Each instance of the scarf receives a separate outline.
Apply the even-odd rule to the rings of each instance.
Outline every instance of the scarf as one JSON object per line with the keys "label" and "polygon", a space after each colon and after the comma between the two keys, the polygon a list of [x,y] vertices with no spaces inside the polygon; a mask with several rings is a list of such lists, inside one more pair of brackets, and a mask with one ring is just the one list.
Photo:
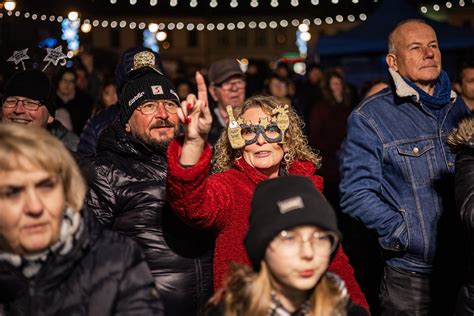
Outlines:
{"label": "scarf", "polygon": [[427,106],[432,109],[437,110],[441,109],[450,102],[451,94],[451,83],[447,74],[445,71],[441,71],[440,75],[436,81],[433,95],[430,95],[417,86],[409,80],[405,78],[403,78],[406,83],[411,87],[416,90],[420,97],[421,103]]}
{"label": "scarf", "polygon": [[27,278],[32,278],[39,272],[42,266],[52,254],[55,254],[63,256],[67,255],[73,248],[75,242],[82,235],[83,225],[80,213],[67,208],[64,212],[59,235],[58,241],[42,252],[29,255],[24,255],[22,256],[10,253],[0,251],[0,261],[4,261],[8,262],[15,267],[19,268],[24,276]]}
{"label": "scarf", "polygon": [[293,312],[289,312],[289,311],[285,309],[281,302],[278,299],[276,293],[272,292],[271,295],[271,304],[269,314],[269,316],[305,316],[309,315],[309,310],[310,304],[309,300],[304,302],[297,311]]}

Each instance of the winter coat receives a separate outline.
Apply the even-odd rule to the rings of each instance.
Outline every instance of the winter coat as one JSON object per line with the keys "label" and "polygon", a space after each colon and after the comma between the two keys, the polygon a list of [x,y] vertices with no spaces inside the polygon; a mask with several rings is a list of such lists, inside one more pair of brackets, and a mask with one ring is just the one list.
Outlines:
{"label": "winter coat", "polygon": [[[175,140],[168,146],[168,197],[173,209],[188,223],[200,229],[212,231],[216,236],[216,245],[214,259],[214,285],[215,289],[221,288],[230,263],[235,262],[250,265],[250,261],[244,248],[243,239],[248,229],[248,222],[251,206],[251,201],[256,185],[268,177],[251,166],[242,159],[236,160],[232,167],[226,171],[207,176],[210,168],[211,152],[210,146],[206,145],[198,163],[191,167],[184,167],[180,165],[179,160],[182,142]],[[367,307],[367,303],[354,276],[354,272],[343,250],[340,246],[335,257],[328,269],[340,275],[347,285],[350,295],[357,304]],[[315,176],[316,167],[310,162],[295,161],[289,170],[289,174],[309,176],[319,191],[322,191],[323,179],[319,176]]]}
{"label": "winter coat", "polygon": [[54,121],[46,126],[46,128],[52,135],[56,137],[62,142],[64,146],[72,152],[76,152],[78,146],[79,140],[78,136],[76,135],[72,132],[62,125],[62,123],[57,120],[54,120]]}
{"label": "winter coat", "polygon": [[456,171],[455,176],[455,196],[456,202],[464,228],[468,242],[468,272],[463,286],[460,291],[456,315],[474,315],[474,116],[471,117],[461,122],[458,128],[451,136],[449,140],[451,146],[458,154],[455,167]]}
{"label": "winter coat", "polygon": [[77,147],[77,154],[81,157],[83,157],[95,155],[98,141],[99,137],[104,130],[110,125],[117,116],[119,109],[118,104],[116,104],[104,109],[88,120],[81,134],[79,143]]}
{"label": "winter coat", "polygon": [[103,229],[91,215],[86,214],[87,210],[83,210],[83,228],[71,251],[64,255],[57,253],[50,254],[37,274],[31,278],[25,277],[19,268],[15,267],[7,261],[0,259],[0,315],[91,315],[164,315],[162,302],[154,285],[153,279],[140,247],[132,240],[111,231]]}
{"label": "winter coat", "polygon": [[102,224],[133,238],[141,245],[155,280],[160,295],[163,299],[167,315],[197,315],[212,293],[212,259],[213,239],[211,234],[195,230],[181,221],[168,206],[166,195],[166,180],[167,166],[165,153],[153,152],[143,144],[125,132],[118,122],[114,122],[109,128],[104,131],[98,145],[96,156],[89,161],[95,171],[89,182],[89,193],[86,201]]}

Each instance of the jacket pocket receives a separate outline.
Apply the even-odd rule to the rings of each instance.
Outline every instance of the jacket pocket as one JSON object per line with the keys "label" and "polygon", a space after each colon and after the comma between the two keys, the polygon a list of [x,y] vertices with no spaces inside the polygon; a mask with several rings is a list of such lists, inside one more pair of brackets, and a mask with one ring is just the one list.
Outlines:
{"label": "jacket pocket", "polygon": [[401,216],[402,214],[403,221],[399,227],[390,235],[383,237],[379,238],[379,242],[382,247],[386,250],[395,252],[400,253],[406,252],[409,243],[408,232],[408,227],[406,218],[406,214],[401,209]]}
{"label": "jacket pocket", "polygon": [[399,161],[401,170],[406,181],[410,184],[416,187],[424,187],[432,185],[432,182],[435,177],[434,172],[435,168],[434,149],[434,145],[432,140],[424,140],[401,144],[396,145],[397,159]]}

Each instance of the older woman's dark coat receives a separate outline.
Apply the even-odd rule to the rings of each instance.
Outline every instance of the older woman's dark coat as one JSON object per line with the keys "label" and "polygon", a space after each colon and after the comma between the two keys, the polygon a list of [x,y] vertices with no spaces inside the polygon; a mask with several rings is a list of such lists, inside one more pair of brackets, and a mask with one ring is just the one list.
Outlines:
{"label": "older woman's dark coat", "polygon": [[51,254],[38,273],[30,279],[26,278],[19,269],[4,260],[0,260],[0,315],[108,315],[164,315],[162,303],[154,286],[154,280],[148,267],[140,247],[131,239],[108,230],[104,230],[96,221],[93,216],[84,215],[83,219],[84,229],[76,241],[72,250],[65,255]]}

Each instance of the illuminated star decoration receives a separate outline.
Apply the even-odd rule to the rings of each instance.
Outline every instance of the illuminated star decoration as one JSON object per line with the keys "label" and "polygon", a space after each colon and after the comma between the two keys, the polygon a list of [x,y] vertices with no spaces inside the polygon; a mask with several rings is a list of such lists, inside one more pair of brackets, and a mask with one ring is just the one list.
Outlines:
{"label": "illuminated star decoration", "polygon": [[62,51],[62,46],[57,46],[59,47],[53,48],[55,49],[47,48],[46,47],[47,53],[46,57],[42,60],[48,62],[44,68],[43,67],[43,72],[52,62],[56,67],[58,63],[62,58],[60,65],[63,66],[67,63],[66,59],[67,57]]}
{"label": "illuminated star decoration", "polygon": [[[25,48],[25,49],[18,51],[14,51],[13,55],[6,61],[10,62],[14,62],[15,66],[19,63],[21,62],[24,71],[25,70],[26,70],[25,64],[24,64],[23,60],[30,59],[30,58],[27,54],[28,48]],[[17,68],[19,67],[14,67]]]}

